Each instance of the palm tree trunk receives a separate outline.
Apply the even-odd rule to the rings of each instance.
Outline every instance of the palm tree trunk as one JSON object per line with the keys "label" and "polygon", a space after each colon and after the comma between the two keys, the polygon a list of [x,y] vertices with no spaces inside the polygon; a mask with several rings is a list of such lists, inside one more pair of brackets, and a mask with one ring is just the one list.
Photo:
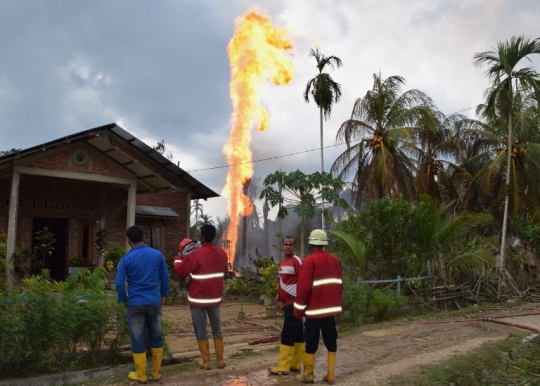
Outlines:
{"label": "palm tree trunk", "polygon": [[304,252],[305,240],[305,220],[302,216],[301,219],[301,236],[300,234],[301,242],[301,250],[300,252],[302,260],[305,256]]}
{"label": "palm tree trunk", "polygon": [[[321,159],[321,171],[323,174],[324,170],[324,159],[323,138],[323,110],[321,106],[320,109],[320,137]],[[325,226],[324,211],[325,206],[324,199],[322,199],[321,216],[321,226],[322,230],[325,230]]]}
{"label": "palm tree trunk", "polygon": [[499,272],[498,291],[499,294],[504,283],[505,261],[505,256],[506,242],[508,218],[509,206],[509,195],[508,191],[510,183],[512,148],[513,143],[512,136],[512,111],[513,107],[512,88],[512,79],[510,79],[509,83],[510,107],[508,121],[507,156],[507,164],[505,190],[505,200],[503,218],[503,222],[501,234],[501,242],[499,264]]}

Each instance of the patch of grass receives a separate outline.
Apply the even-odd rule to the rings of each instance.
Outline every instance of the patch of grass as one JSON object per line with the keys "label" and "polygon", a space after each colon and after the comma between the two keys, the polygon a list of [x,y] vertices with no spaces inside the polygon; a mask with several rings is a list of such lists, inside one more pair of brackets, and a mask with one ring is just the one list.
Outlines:
{"label": "patch of grass", "polygon": [[245,351],[233,353],[230,357],[232,358],[239,359],[252,357],[257,356],[261,356],[262,354],[258,352],[250,350],[245,350]]}
{"label": "patch of grass", "polygon": [[[434,365],[422,366],[417,368],[407,376],[400,375],[392,378],[387,385],[392,386],[403,386],[407,385],[424,386],[449,385],[469,386],[488,385],[509,385],[505,382],[497,383],[497,379],[501,377],[496,375],[503,367],[503,360],[511,353],[525,350],[522,346],[522,336],[512,335],[506,339],[493,343],[486,344],[481,347],[470,352],[469,354],[452,358],[447,361]],[[539,351],[537,347],[537,356]]]}

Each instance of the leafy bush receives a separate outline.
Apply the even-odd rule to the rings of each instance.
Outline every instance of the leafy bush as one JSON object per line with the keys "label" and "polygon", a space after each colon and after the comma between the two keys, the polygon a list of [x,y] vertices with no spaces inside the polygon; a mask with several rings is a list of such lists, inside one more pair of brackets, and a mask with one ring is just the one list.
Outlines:
{"label": "leafy bush", "polygon": [[279,267],[278,263],[273,263],[263,268],[259,268],[259,273],[261,277],[262,283],[261,292],[267,297],[274,299],[277,297],[278,288],[279,284],[279,280],[278,271]]}
{"label": "leafy bush", "polygon": [[113,265],[115,272],[117,268],[120,260],[123,255],[125,255],[126,251],[124,247],[120,244],[116,244],[106,250],[105,249],[104,255],[106,260],[106,264],[110,264],[108,262],[112,262],[112,267]]}
{"label": "leafy bush", "polygon": [[117,353],[120,347],[128,343],[126,310],[123,305],[118,303],[116,298],[106,296],[103,285],[103,269],[92,272],[83,269],[78,275],[71,276],[65,284],[50,281],[46,270],[40,275],[23,279],[22,293],[13,291],[0,298],[0,374],[6,375],[27,374],[38,371],[61,371],[66,366],[62,359],[67,354],[90,355],[91,365],[95,366],[103,360],[102,350],[106,349],[111,354]]}
{"label": "leafy bush", "polygon": [[385,291],[374,289],[367,297],[366,313],[367,313],[372,317],[375,322],[379,322],[391,319],[393,317],[399,314],[401,308],[407,304],[408,300],[406,296],[398,296],[393,290]]}
{"label": "leafy bush", "polygon": [[342,307],[343,313],[339,319],[344,322],[355,325],[361,325],[364,321],[363,313],[365,310],[367,299],[367,293],[364,285],[353,282],[348,278],[344,276],[344,283]]}

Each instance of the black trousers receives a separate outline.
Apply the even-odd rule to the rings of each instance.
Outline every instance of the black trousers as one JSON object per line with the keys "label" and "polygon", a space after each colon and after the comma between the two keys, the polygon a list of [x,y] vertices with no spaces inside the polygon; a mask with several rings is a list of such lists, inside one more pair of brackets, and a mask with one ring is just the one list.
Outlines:
{"label": "black trousers", "polygon": [[338,335],[336,327],[335,316],[329,316],[331,317],[319,318],[307,318],[305,321],[304,326],[305,352],[309,354],[315,354],[318,348],[320,334],[322,333],[323,340],[326,347],[329,352],[337,352],[337,339]]}
{"label": "black trousers", "polygon": [[295,343],[304,343],[303,331],[303,327],[302,320],[294,317],[293,313],[294,309],[294,305],[290,304],[283,307],[284,318],[284,322],[281,334],[281,344],[289,346],[294,346]]}

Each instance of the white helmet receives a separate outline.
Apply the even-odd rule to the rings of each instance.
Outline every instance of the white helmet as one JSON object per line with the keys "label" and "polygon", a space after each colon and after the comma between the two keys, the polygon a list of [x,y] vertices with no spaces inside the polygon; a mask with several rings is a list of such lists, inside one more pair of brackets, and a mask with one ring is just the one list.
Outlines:
{"label": "white helmet", "polygon": [[328,245],[328,241],[326,232],[320,229],[316,229],[311,232],[311,233],[308,239],[308,243],[311,245],[315,245],[322,246]]}

